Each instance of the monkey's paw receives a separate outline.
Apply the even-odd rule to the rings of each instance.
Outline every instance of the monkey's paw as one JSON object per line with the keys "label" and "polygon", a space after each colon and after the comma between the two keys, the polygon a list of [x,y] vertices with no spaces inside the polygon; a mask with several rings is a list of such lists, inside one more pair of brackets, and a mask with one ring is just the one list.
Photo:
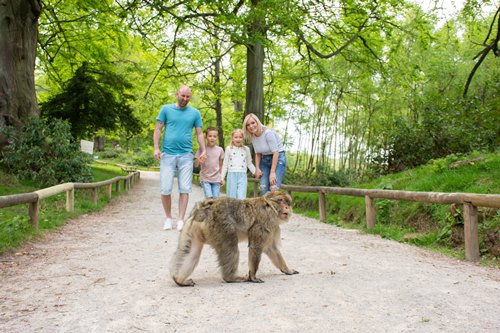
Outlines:
{"label": "monkey's paw", "polygon": [[247,279],[247,282],[258,283],[264,283],[264,281],[262,279],[258,278],[251,278]]}
{"label": "monkey's paw", "polygon": [[181,287],[191,287],[196,285],[192,279],[188,279],[184,281],[177,281],[174,277],[174,280],[177,285]]}
{"label": "monkey's paw", "polygon": [[289,275],[299,274],[299,272],[295,270],[291,269],[290,269],[286,271],[282,271],[284,274]]}

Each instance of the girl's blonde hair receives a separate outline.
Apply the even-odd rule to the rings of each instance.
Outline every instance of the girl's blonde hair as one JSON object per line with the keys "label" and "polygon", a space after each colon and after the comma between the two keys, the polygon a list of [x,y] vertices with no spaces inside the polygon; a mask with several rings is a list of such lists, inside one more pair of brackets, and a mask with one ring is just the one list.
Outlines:
{"label": "girl's blonde hair", "polygon": [[250,119],[253,118],[256,122],[258,126],[258,130],[260,133],[264,132],[264,131],[266,128],[261,122],[258,117],[254,114],[252,113],[250,113],[244,118],[243,123],[243,130],[244,136],[247,141],[251,141],[252,135],[252,134],[248,132],[247,128],[247,124]]}
{"label": "girl's blonde hair", "polygon": [[[244,137],[244,131],[242,129],[238,128],[236,129],[234,129],[231,135],[231,145],[233,145],[233,143],[232,138],[233,138],[235,134],[239,133],[240,134]],[[244,144],[242,141],[241,146],[245,145]]]}

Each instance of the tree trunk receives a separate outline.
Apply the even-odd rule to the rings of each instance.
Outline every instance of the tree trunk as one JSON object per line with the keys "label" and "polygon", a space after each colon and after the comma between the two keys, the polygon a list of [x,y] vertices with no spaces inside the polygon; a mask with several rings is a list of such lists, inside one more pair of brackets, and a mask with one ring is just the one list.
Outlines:
{"label": "tree trunk", "polygon": [[[34,75],[38,30],[38,21],[41,10],[41,0],[0,0],[0,129],[10,125],[21,128],[30,116],[39,114],[36,97],[34,79]],[[5,140],[0,137],[0,148]]]}
{"label": "tree trunk", "polygon": [[214,70],[215,92],[216,98],[215,102],[216,124],[219,134],[219,146],[225,147],[224,140],[223,128],[222,111],[221,94],[222,96],[220,77],[220,66],[221,58],[217,57],[214,64]]}
{"label": "tree trunk", "polygon": [[103,136],[94,136],[94,152],[100,152],[104,151],[105,141],[105,137]]}
{"label": "tree trunk", "polygon": [[246,94],[245,115],[249,113],[254,113],[263,122],[265,122],[264,117],[264,96],[263,81],[264,53],[264,48],[262,44],[253,43],[247,46],[247,68],[246,73],[247,77],[246,90]]}
{"label": "tree trunk", "polygon": [[[245,115],[253,113],[265,124],[264,113],[264,77],[263,73],[264,69],[264,59],[265,53],[263,44],[259,40],[265,37],[265,22],[257,13],[253,18],[248,28],[250,36],[254,39],[246,45],[247,49],[247,62],[246,75],[247,79],[246,86],[246,92]],[[251,0],[251,7],[254,13],[261,0]]]}

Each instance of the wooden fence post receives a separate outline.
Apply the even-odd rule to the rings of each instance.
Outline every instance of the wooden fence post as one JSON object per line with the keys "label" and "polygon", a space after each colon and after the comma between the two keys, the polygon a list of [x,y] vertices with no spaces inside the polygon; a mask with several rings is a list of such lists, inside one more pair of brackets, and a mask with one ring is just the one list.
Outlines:
{"label": "wooden fence post", "polygon": [[112,197],[112,185],[111,183],[107,185],[105,185],[105,192],[108,198],[111,199]]}
{"label": "wooden fence post", "polygon": [[367,195],[365,195],[365,207],[366,213],[367,228],[370,229],[375,227],[376,219],[376,212],[374,203],[372,198]]}
{"label": "wooden fence post", "polygon": [[94,204],[97,204],[98,200],[98,192],[99,188],[95,187],[96,188],[92,188],[92,200]]}
{"label": "wooden fence post", "polygon": [[74,210],[74,187],[73,189],[66,191],[66,211],[69,212],[73,212]]}
{"label": "wooden fence post", "polygon": [[477,207],[469,202],[464,202],[464,214],[463,212],[464,220],[464,230],[465,252],[467,260],[476,262],[479,261],[480,256],[478,238],[478,216]]}
{"label": "wooden fence post", "polygon": [[116,182],[116,186],[115,190],[117,193],[120,192],[120,185],[121,181],[119,178]]}
{"label": "wooden fence post", "polygon": [[322,190],[318,191],[319,203],[319,207],[320,221],[324,222],[325,220],[326,222],[326,205],[325,194]]}
{"label": "wooden fence post", "polygon": [[36,201],[29,204],[29,215],[31,223],[35,229],[38,229],[39,227],[39,200]]}

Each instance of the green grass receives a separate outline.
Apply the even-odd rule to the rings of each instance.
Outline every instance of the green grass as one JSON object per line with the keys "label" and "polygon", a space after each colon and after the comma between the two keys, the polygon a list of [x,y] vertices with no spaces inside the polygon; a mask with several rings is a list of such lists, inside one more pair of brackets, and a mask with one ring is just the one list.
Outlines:
{"label": "green grass", "polygon": [[[366,228],[364,198],[333,195],[327,195],[327,222],[346,228],[354,228],[386,238],[427,248],[458,259],[465,259],[464,246],[459,236],[462,223],[461,207],[457,207],[452,214],[448,205],[426,204],[415,202],[376,199],[377,217],[376,227],[370,230]],[[500,153],[481,154],[476,153],[468,156],[450,156],[411,170],[378,178],[368,183],[360,184],[352,187],[364,188],[438,192],[456,192],[500,194]],[[94,205],[88,191],[78,190],[75,194],[75,211],[70,213],[65,211],[65,198],[64,194],[42,200],[40,212],[40,227],[38,231],[33,229],[28,218],[28,205],[20,205],[0,209],[0,253],[16,248],[26,242],[62,225],[69,219],[79,215],[99,210],[110,201],[100,190],[98,204]],[[500,231],[500,210],[479,208],[479,227],[481,258],[482,264],[500,267],[500,259],[489,252],[487,235],[496,235],[496,243],[498,247]],[[319,219],[317,194],[293,192],[295,212],[314,218]],[[13,177],[0,172],[0,195],[31,192],[38,189],[28,182],[19,182]],[[112,165],[97,163],[93,165],[94,182],[101,181],[125,174],[120,168]],[[458,168],[450,168],[457,161],[464,161]],[[249,191],[253,191],[253,185],[249,185]],[[113,190],[113,198],[117,195]]]}
{"label": "green grass", "polygon": [[[386,238],[431,249],[459,259],[465,259],[462,229],[463,225],[462,206],[453,208],[448,205],[379,199],[375,199],[377,221],[375,228],[368,230],[366,226],[364,198],[334,195],[327,195],[327,222],[346,228],[354,228]],[[485,154],[476,153],[466,156],[452,156],[434,161],[414,169],[377,178],[370,182],[353,186],[357,188],[436,192],[458,192],[488,194],[500,194],[500,152]],[[482,264],[500,267],[500,259],[497,254],[500,241],[500,210],[489,208],[479,208],[479,229],[481,260]],[[318,218],[318,199],[316,193],[298,193],[293,193],[295,211],[313,217]]]}
{"label": "green grass", "polygon": [[[103,189],[99,189],[99,199],[96,205],[92,202],[90,191],[86,190],[79,190],[75,191],[75,205],[73,213],[65,211],[65,192],[40,201],[39,229],[37,230],[31,225],[28,215],[28,203],[0,209],[0,254],[21,246],[30,240],[35,239],[41,236],[45,233],[62,225],[68,220],[77,216],[91,212],[100,210],[108,204],[110,200],[105,194]],[[20,182],[14,177],[0,171],[0,196],[21,193],[28,193],[39,189],[28,182]],[[110,179],[117,176],[126,175],[118,166],[95,164],[92,168],[95,182]],[[112,196],[111,200],[118,195],[115,191],[112,191]],[[124,190],[124,186],[121,186],[121,194]]]}

